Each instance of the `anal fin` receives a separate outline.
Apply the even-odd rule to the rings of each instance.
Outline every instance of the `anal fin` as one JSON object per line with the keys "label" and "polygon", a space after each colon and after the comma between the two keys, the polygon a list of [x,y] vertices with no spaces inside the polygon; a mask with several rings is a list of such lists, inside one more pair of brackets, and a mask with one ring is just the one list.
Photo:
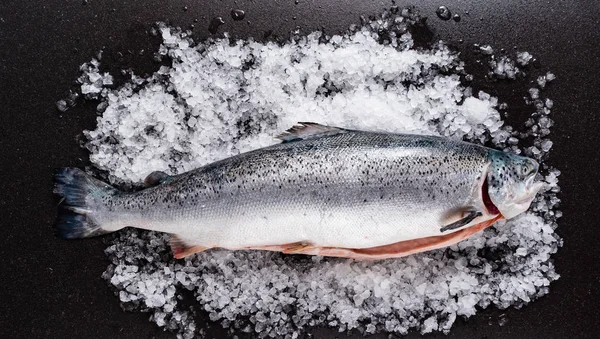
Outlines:
{"label": "anal fin", "polygon": [[193,254],[207,250],[210,248],[196,245],[188,245],[181,239],[177,235],[172,235],[170,240],[170,244],[173,254],[174,258],[180,259]]}

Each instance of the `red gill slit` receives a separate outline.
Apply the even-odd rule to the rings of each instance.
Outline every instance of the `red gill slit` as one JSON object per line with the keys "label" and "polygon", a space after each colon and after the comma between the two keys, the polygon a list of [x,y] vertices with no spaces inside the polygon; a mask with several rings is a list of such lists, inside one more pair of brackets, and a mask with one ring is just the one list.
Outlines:
{"label": "red gill slit", "polygon": [[493,215],[497,215],[501,213],[500,212],[499,210],[492,201],[489,195],[488,188],[488,179],[486,178],[483,183],[482,188],[482,197],[484,205],[488,212],[489,213]]}

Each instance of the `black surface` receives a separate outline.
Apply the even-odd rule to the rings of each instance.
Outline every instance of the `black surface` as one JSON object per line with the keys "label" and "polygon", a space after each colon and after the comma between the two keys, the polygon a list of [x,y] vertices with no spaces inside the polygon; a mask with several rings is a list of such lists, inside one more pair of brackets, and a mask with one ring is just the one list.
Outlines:
{"label": "black surface", "polygon": [[[56,212],[51,191],[51,174],[56,167],[86,165],[86,153],[79,148],[75,138],[84,129],[94,127],[95,116],[91,105],[78,106],[59,117],[54,103],[64,96],[78,75],[78,67],[106,45],[105,64],[116,68],[130,67],[141,73],[151,71],[158,66],[151,62],[151,53],[138,54],[139,50],[154,51],[158,46],[156,38],[145,33],[156,20],[165,20],[185,28],[195,22],[196,39],[207,37],[210,19],[219,14],[227,22],[218,32],[228,30],[238,37],[263,37],[267,31],[283,36],[297,25],[307,32],[323,27],[330,33],[335,33],[358,21],[358,15],[374,15],[392,4],[386,1],[298,1],[241,1],[143,0],[136,1],[66,0],[1,0],[0,6],[0,161],[2,170],[0,201],[0,229],[2,233],[0,291],[0,338],[120,338],[174,337],[147,321],[148,314],[122,312],[116,297],[100,277],[108,263],[104,256],[102,240],[64,241],[54,237],[51,227]],[[467,320],[458,320],[449,336],[437,333],[426,337],[434,338],[595,338],[600,320],[599,230],[598,225],[600,113],[600,5],[598,1],[479,0],[475,1],[415,1],[436,37],[456,44],[472,65],[471,44],[488,43],[498,48],[527,50],[539,58],[543,69],[550,69],[559,77],[546,93],[556,102],[553,114],[556,124],[552,137],[555,143],[549,163],[562,170],[561,183],[564,215],[558,231],[566,243],[554,258],[561,279],[551,285],[550,294],[520,310],[486,310]],[[510,102],[520,103],[527,84],[505,86],[479,83],[480,87]],[[438,20],[434,10],[442,4],[463,15],[460,22]],[[229,15],[232,7],[246,10],[246,20],[234,22]],[[335,330],[315,329],[316,338],[339,336]],[[513,114],[526,114],[525,108],[516,104],[509,111]],[[508,320],[504,326],[497,325],[501,313]],[[397,1],[401,7],[409,2]]]}

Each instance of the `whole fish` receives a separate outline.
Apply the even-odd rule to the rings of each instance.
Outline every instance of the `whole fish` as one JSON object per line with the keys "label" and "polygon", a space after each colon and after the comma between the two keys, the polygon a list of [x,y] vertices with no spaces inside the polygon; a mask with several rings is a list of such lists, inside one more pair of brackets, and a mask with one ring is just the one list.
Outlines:
{"label": "whole fish", "polygon": [[148,188],[132,193],[120,191],[74,168],[64,168],[56,171],[54,192],[64,198],[57,221],[58,233],[65,238],[84,238],[131,227],[170,233],[174,257],[179,258],[211,248],[272,250],[281,252],[368,259],[380,259],[398,257],[451,245],[504,218],[511,218],[527,210],[542,184],[534,181],[539,166],[534,160],[469,143],[431,136],[365,132],[309,123],[301,123],[278,136],[282,143],[234,156],[182,174],[171,176],[161,172],[153,172],[146,179]]}

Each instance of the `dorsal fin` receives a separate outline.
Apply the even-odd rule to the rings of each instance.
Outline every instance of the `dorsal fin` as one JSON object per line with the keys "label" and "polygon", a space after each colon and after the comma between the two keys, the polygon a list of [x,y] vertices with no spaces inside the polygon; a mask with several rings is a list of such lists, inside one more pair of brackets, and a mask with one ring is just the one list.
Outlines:
{"label": "dorsal fin", "polygon": [[280,134],[275,137],[283,142],[289,142],[309,139],[316,138],[333,135],[340,133],[344,133],[347,131],[345,129],[334,127],[322,125],[317,123],[309,122],[299,122],[298,125],[295,125],[291,128]]}

